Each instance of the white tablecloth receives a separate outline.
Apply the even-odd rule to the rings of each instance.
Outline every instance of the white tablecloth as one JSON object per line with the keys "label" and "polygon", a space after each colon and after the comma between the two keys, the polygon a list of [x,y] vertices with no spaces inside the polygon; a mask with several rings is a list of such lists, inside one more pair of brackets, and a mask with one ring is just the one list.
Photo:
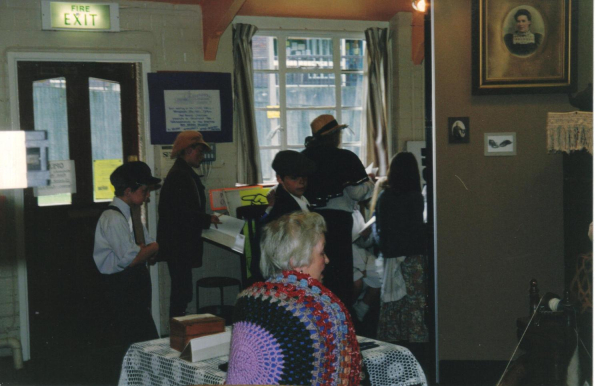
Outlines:
{"label": "white tablecloth", "polygon": [[[228,355],[204,361],[193,363],[179,359],[180,353],[170,348],[169,338],[155,340],[133,344],[127,352],[123,361],[119,384],[120,386],[133,385],[145,386],[152,385],[178,385],[223,384],[227,374],[220,370],[218,366],[228,361]],[[367,369],[371,385],[397,385],[401,386],[420,385],[427,385],[426,377],[420,365],[410,351],[403,347],[358,336],[359,343],[370,342],[376,343],[378,347],[369,348],[362,351],[364,365]]]}

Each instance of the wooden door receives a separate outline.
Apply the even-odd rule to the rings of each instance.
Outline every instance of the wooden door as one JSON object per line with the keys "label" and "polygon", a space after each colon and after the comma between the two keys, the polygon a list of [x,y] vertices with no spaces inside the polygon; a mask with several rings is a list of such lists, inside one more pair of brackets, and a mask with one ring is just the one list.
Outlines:
{"label": "wooden door", "polygon": [[136,77],[136,65],[129,63],[35,62],[24,61],[18,63],[19,107],[21,130],[46,130],[48,134],[50,160],[74,160],[77,193],[37,198],[33,188],[25,189],[25,247],[27,263],[31,353],[32,359],[51,358],[62,355],[83,355],[113,344],[106,336],[106,308],[100,284],[101,276],[94,264],[92,255],[95,224],[102,209],[108,205],[108,201],[95,197],[93,163],[98,160],[117,159],[124,161],[131,155],[139,154]]}

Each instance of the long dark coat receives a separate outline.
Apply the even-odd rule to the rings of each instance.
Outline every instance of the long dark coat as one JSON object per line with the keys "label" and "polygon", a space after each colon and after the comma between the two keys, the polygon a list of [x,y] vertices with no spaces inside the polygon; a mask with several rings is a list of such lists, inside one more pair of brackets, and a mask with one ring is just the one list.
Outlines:
{"label": "long dark coat", "polygon": [[159,217],[158,221],[157,240],[160,250],[160,261],[186,261],[193,267],[200,267],[202,263],[203,248],[202,231],[209,228],[211,223],[211,215],[206,213],[206,202],[205,189],[199,177],[183,159],[177,159],[175,163],[169,172],[160,191],[158,210]]}

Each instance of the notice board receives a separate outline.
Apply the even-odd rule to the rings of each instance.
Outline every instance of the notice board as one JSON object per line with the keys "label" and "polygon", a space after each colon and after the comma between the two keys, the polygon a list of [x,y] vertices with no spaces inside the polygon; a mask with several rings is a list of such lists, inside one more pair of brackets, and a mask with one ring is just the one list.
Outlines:
{"label": "notice board", "polygon": [[199,72],[159,72],[148,74],[150,113],[151,145],[171,145],[180,131],[191,130],[201,132],[205,141],[217,143],[233,141],[233,109],[231,73]]}

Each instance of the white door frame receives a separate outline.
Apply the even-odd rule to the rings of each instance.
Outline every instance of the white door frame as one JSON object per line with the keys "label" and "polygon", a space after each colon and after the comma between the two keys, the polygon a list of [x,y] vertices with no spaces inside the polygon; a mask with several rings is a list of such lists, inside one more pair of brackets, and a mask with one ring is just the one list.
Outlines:
{"label": "white door frame", "polygon": [[[142,146],[142,154],[146,163],[154,170],[154,151],[150,143],[149,102],[147,76],[151,68],[151,54],[74,52],[70,53],[58,52],[7,52],[10,114],[11,130],[20,130],[18,94],[17,62],[22,61],[90,62],[120,62],[141,64],[142,80],[142,90],[144,110],[141,124]],[[25,257],[24,232],[24,201],[23,190],[14,191],[16,232],[17,237],[16,241],[20,336],[24,360],[30,360],[29,308],[28,303],[27,269]],[[150,270],[152,285],[152,314],[158,331],[160,331],[160,318],[158,268],[155,264]],[[156,236],[157,210],[156,200],[152,200],[148,208],[148,227],[151,235]]]}

